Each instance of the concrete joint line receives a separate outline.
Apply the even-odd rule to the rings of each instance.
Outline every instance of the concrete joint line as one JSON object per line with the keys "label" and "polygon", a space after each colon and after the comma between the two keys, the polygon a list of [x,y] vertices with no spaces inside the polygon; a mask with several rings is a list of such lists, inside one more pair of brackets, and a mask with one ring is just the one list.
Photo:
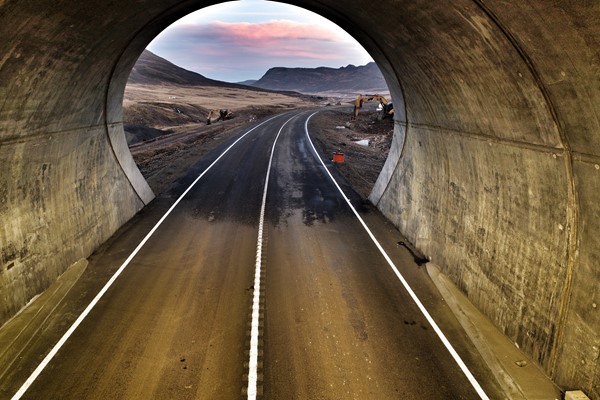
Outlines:
{"label": "concrete joint line", "polygon": [[489,134],[473,132],[458,131],[452,128],[426,124],[416,123],[409,123],[408,126],[415,128],[428,130],[428,131],[454,135],[474,140],[501,145],[531,150],[539,152],[551,154],[562,153],[564,149],[555,147],[529,143],[516,140],[505,139],[496,137]]}
{"label": "concrete joint line", "polygon": [[591,154],[576,152],[571,152],[571,153],[573,157],[573,161],[576,161],[589,164],[600,164],[600,156]]}
{"label": "concrete joint line", "polygon": [[[49,131],[42,131],[24,136],[2,139],[1,143],[4,145],[9,145],[20,144],[34,141],[37,142],[41,140],[51,141],[56,136],[70,135],[71,134],[84,132],[85,133],[96,130],[104,129],[106,125],[102,124],[89,126],[89,125],[48,132]],[[121,124],[119,123],[112,123],[107,126],[112,127]]]}

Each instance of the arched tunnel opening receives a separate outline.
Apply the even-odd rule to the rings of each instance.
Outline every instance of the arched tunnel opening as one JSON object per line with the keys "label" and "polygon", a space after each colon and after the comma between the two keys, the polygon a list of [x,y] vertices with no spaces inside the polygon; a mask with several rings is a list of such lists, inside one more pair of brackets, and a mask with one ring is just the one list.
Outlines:
{"label": "arched tunnel opening", "polygon": [[[597,106],[600,95],[598,82],[599,6],[589,2],[540,4],[469,0],[457,2],[388,2],[286,1],[319,14],[339,25],[360,42],[374,58],[386,78],[396,109],[394,143],[370,200],[417,248],[427,255],[514,342],[540,364],[560,387],[584,389],[593,399],[598,396],[600,348],[598,303],[599,213],[600,163]],[[9,319],[76,261],[85,258],[154,197],[131,158],[123,133],[122,106],[125,83],[136,60],[151,39],[176,19],[214,2],[147,2],[5,2],[0,5],[0,99],[0,221],[0,297],[2,301],[0,323]]]}
{"label": "arched tunnel opening", "polygon": [[339,27],[310,11],[281,3],[259,2],[224,3],[202,9],[175,22],[154,38],[137,60],[129,77],[124,94],[123,121],[126,138],[135,162],[154,193],[158,195],[191,166],[200,155],[214,148],[235,132],[234,128],[289,109],[305,107],[319,107],[323,110],[314,119],[321,129],[316,130],[316,144],[330,155],[344,152],[341,156],[352,159],[351,163],[338,163],[338,168],[364,198],[368,197],[387,157],[393,134],[393,103],[386,83],[372,59],[356,41]]}

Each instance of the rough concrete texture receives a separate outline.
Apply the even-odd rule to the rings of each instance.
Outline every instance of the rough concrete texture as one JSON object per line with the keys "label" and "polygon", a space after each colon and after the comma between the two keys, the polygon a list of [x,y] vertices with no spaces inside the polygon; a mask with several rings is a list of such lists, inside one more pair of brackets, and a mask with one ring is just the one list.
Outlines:
{"label": "rough concrete texture", "polygon": [[[3,39],[0,46],[0,161],[2,172],[0,176],[0,300],[0,323],[5,322],[34,296],[46,288],[70,265],[89,254],[141,208],[153,195],[134,164],[123,140],[112,139],[122,150],[111,147],[111,134],[115,129],[123,137],[122,124],[110,124],[106,122],[107,86],[111,76],[111,66],[120,49],[110,49],[109,31],[88,27],[86,32],[74,27],[83,25],[85,18],[93,19],[94,10],[76,10],[70,5],[62,11],[60,3],[36,4],[32,2],[6,3],[0,5],[0,35]],[[104,56],[108,62],[97,62],[96,55]],[[134,177],[136,171],[139,179],[130,181],[127,175]]]}
{"label": "rough concrete texture", "polygon": [[[290,3],[305,7],[336,22],[355,37],[374,57],[386,78],[396,106],[396,136],[392,153],[370,199],[426,254],[439,266],[504,333],[535,359],[561,387],[583,389],[591,398],[600,399],[599,237],[600,141],[598,109],[600,102],[600,3],[593,1],[518,2],[471,0],[446,1],[410,0],[385,1],[297,0]],[[167,25],[188,12],[216,2],[175,0],[97,1],[76,2],[56,0],[22,1],[0,0],[0,190],[0,297],[2,301],[1,322],[7,319],[70,264],[89,253],[152,197],[122,146],[121,103],[127,75],[144,47]]]}
{"label": "rough concrete texture", "polygon": [[394,39],[407,61],[397,64],[407,107],[406,132],[397,128],[399,136],[405,136],[402,153],[393,173],[383,173],[370,199],[426,254],[430,256],[499,328],[537,361],[563,387],[580,387],[594,398],[599,398],[598,356],[600,323],[597,309],[599,264],[597,230],[599,206],[595,198],[600,183],[597,109],[598,85],[598,21],[600,10],[597,4],[555,2],[544,5],[498,2],[461,2],[414,8],[409,21]]}

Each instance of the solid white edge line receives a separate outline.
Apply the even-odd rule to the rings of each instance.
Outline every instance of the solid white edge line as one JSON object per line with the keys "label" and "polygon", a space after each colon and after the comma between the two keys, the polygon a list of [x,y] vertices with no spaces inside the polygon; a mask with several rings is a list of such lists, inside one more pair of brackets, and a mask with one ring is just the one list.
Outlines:
{"label": "solid white edge line", "polygon": [[259,317],[260,315],[260,290],[261,280],[262,252],[264,225],[264,217],[265,213],[269,178],[276,145],[279,137],[284,127],[294,117],[290,117],[281,127],[276,136],[272,147],[265,179],[259,222],[256,256],[255,271],[252,312],[251,331],[249,358],[247,397],[248,400],[255,400],[257,396],[258,364]]}
{"label": "solid white edge line", "polygon": [[444,334],[410,286],[376,238],[343,191],[319,155],[310,137],[308,129],[308,123],[312,116],[318,113],[318,111],[310,115],[305,122],[305,132],[313,151],[317,158],[323,166],[330,178],[366,231],[402,284],[421,312],[425,317],[469,381],[482,400],[488,400],[489,398]]}
{"label": "solid white edge line", "polygon": [[257,128],[277,117],[276,115],[250,129],[234,142],[200,174],[175,202],[144,238],[109,280],[77,319],[46,356],[25,382],[10,400],[17,400],[21,398],[62,347],[77,328],[112,285],[118,277],[128,265],[167,217],[196,184],[222,157],[242,139]]}

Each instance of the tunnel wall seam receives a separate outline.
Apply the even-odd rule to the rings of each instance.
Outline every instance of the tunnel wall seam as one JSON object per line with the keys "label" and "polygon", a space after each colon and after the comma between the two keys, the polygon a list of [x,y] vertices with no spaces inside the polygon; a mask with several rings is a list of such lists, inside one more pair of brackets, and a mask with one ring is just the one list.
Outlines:
{"label": "tunnel wall seam", "polygon": [[[15,136],[4,139],[2,139],[2,143],[8,145],[22,144],[30,142],[37,142],[41,140],[53,140],[55,136],[67,136],[84,131],[93,131],[104,127],[107,124],[101,123],[94,125],[89,125],[79,126],[67,129],[61,130],[45,131],[40,129],[39,133],[33,133],[26,136]],[[114,123],[109,123],[108,126],[118,125],[120,123],[116,122]]]}
{"label": "tunnel wall seam", "polygon": [[588,164],[599,164],[600,162],[600,156],[589,154],[577,152],[572,152],[574,162],[575,161],[580,162]]}
{"label": "tunnel wall seam", "polygon": [[517,140],[502,138],[488,134],[463,131],[431,124],[415,123],[409,122],[408,126],[417,129],[424,129],[442,132],[458,136],[470,138],[477,140],[521,148],[547,153],[562,153],[563,149],[559,147],[547,146],[539,144],[534,144]]}

